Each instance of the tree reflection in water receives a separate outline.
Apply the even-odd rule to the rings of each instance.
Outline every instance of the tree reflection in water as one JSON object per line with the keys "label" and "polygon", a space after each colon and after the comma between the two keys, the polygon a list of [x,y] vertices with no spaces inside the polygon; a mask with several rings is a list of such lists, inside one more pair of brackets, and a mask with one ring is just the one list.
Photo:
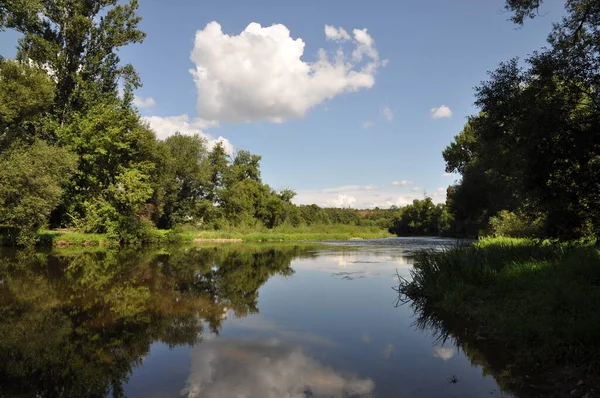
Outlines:
{"label": "tree reflection in water", "polygon": [[535,374],[527,374],[527,371],[512,364],[509,352],[498,343],[480,334],[482,329],[468,320],[458,319],[452,315],[426,306],[421,303],[412,303],[399,296],[395,305],[410,305],[415,312],[416,318],[414,325],[418,330],[428,333],[434,337],[434,356],[447,360],[456,352],[462,351],[472,364],[481,368],[484,376],[492,376],[500,387],[503,393],[521,397],[535,397],[549,393],[553,390],[553,386],[546,386],[536,380]]}
{"label": "tree reflection in water", "polygon": [[0,387],[0,396],[30,397],[103,397],[110,393],[116,397],[123,396],[123,387],[135,367],[140,365],[153,343],[162,342],[172,346],[198,343],[206,331],[218,333],[226,313],[231,310],[237,317],[257,312],[258,289],[273,275],[292,275],[291,259],[312,255],[309,246],[284,246],[272,247],[243,245],[230,247],[173,249],[168,251],[93,251],[52,254],[25,252],[0,252]]}

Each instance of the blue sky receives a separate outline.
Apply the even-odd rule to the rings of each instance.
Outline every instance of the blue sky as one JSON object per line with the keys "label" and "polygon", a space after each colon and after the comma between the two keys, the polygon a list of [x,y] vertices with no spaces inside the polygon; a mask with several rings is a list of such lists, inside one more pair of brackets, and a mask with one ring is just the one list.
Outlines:
{"label": "blue sky", "polygon": [[[179,130],[186,133],[202,132],[212,141],[220,136],[231,149],[245,149],[262,156],[262,180],[277,189],[290,187],[298,192],[296,203],[361,207],[402,205],[427,193],[439,202],[445,200],[445,188],[457,177],[444,175],[442,151],[463,126],[467,116],[475,112],[473,89],[500,62],[516,56],[524,57],[543,46],[552,24],[562,16],[564,1],[546,0],[539,17],[518,28],[509,21],[501,0],[471,0],[365,1],[222,1],[218,2],[141,0],[142,29],[148,34],[144,44],[127,47],[120,52],[123,61],[134,63],[145,85],[137,91],[140,112],[162,138]],[[0,54],[12,56],[15,34],[5,31],[0,42]],[[444,106],[435,116],[431,110]],[[319,59],[319,49],[326,51]]]}

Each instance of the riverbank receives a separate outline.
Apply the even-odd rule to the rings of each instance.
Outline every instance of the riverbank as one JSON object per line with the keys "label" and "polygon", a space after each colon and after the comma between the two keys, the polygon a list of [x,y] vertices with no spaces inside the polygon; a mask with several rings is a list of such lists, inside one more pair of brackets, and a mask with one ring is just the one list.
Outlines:
{"label": "riverbank", "polygon": [[600,273],[600,252],[597,246],[586,244],[561,244],[520,239],[493,238],[481,240],[471,246],[460,246],[441,252],[426,251],[416,255],[411,281],[401,281],[399,291],[411,299],[417,310],[437,310],[476,323],[478,340],[505,347],[513,369],[524,369],[540,377],[538,382],[514,377],[512,383],[531,383],[546,396],[556,392],[556,396],[596,396],[592,390],[600,380]]}
{"label": "riverbank", "polygon": [[[282,227],[273,229],[255,230],[247,228],[232,228],[224,230],[208,231],[187,228],[179,230],[151,230],[149,239],[149,243],[194,243],[211,242],[218,243],[241,242],[270,242],[293,241],[343,241],[355,239],[372,239],[383,238],[392,236],[387,230],[375,227],[368,227],[348,225],[314,225],[316,226]],[[94,246],[108,246],[117,244],[106,234],[91,234],[68,230],[48,230],[39,232],[37,240],[38,246],[45,247]]]}

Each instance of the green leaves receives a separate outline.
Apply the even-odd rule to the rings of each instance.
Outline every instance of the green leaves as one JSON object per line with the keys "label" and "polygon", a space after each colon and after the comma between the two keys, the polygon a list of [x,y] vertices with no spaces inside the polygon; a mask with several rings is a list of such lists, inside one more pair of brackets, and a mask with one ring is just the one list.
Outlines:
{"label": "green leaves", "polygon": [[0,59],[0,152],[8,148],[17,139],[24,140],[30,142],[37,138],[51,140],[54,132],[48,130],[45,120],[51,107],[55,93],[55,85],[42,69],[28,64],[12,60],[6,60]]}
{"label": "green leaves", "polygon": [[[594,171],[594,160],[600,152],[600,93],[600,2],[593,0],[570,0],[566,2],[567,15],[561,23],[555,25],[548,39],[550,48],[533,54],[522,68],[516,59],[502,64],[476,90],[476,104],[480,109],[479,114],[471,117],[464,129],[443,152],[447,170],[462,173],[462,180],[452,191],[451,209],[458,223],[472,234],[486,229],[489,218],[503,210],[510,212],[518,211],[524,222],[543,219],[547,235],[565,239],[575,239],[591,234],[600,237],[600,180]],[[508,1],[507,8],[516,12],[514,20],[520,24],[525,18],[534,16],[540,1]],[[513,229],[507,213],[494,219],[493,223],[500,229]]]}
{"label": "green leaves", "polygon": [[51,147],[39,140],[30,146],[15,144],[7,151],[0,155],[0,225],[18,230],[17,240],[18,244],[31,244],[38,229],[45,224],[50,213],[60,202],[64,186],[74,171],[76,163],[75,156],[62,148]]}

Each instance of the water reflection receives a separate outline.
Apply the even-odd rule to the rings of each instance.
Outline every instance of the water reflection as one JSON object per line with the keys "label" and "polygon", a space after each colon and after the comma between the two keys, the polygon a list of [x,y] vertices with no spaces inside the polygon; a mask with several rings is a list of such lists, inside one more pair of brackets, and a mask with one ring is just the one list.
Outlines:
{"label": "water reflection", "polygon": [[151,344],[158,341],[172,346],[197,343],[205,332],[218,333],[226,312],[230,311],[239,317],[257,312],[258,289],[273,275],[291,275],[293,271],[289,264],[294,257],[312,256],[309,247],[283,246],[278,249],[246,246],[226,249],[205,248],[156,252],[101,251],[65,254],[17,253],[2,252],[0,259],[0,396],[75,397],[103,397],[110,393],[116,397],[123,396],[123,386],[132,371],[149,352]]}
{"label": "water reflection", "polygon": [[513,366],[503,347],[493,344],[477,332],[478,328],[469,321],[458,319],[451,315],[440,311],[413,305],[417,317],[414,324],[418,330],[431,334],[437,347],[433,347],[433,356],[444,361],[448,361],[462,351],[472,364],[483,368],[483,374],[492,376],[498,384],[502,393],[522,397],[537,397],[541,392],[534,384],[534,377],[527,375],[522,369],[518,369]]}
{"label": "water reflection", "polygon": [[[440,340],[433,349],[430,335],[414,330],[414,312],[406,306],[394,309],[392,291],[395,270],[406,276],[412,260],[395,247],[332,247],[280,244],[276,246],[239,245],[165,249],[149,251],[80,251],[53,253],[0,253],[0,396],[35,397],[159,397],[196,396],[295,397],[478,397],[491,395],[497,385],[462,355],[472,351],[460,340],[461,352]],[[451,385],[446,380],[455,373],[460,381]],[[426,332],[434,326],[423,318]]]}
{"label": "water reflection", "polygon": [[300,346],[286,344],[277,340],[261,341],[222,339],[205,339],[205,341],[191,349],[191,373],[182,392],[190,398],[203,397],[211,398],[233,396],[274,398],[287,397],[345,397],[349,396],[370,397],[374,390],[374,382],[368,378],[361,378],[353,374],[344,374],[324,365],[314,358],[307,355]]}

